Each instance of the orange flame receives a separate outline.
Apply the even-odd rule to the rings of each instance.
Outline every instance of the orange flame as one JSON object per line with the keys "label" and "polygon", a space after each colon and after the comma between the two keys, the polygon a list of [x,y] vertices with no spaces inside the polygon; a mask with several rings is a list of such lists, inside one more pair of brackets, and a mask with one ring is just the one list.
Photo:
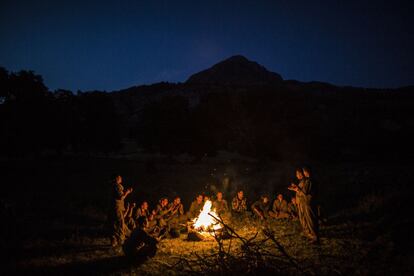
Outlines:
{"label": "orange flame", "polygon": [[[201,233],[201,234],[206,233],[208,233],[208,231],[212,231],[221,229],[223,227],[211,216],[218,217],[217,212],[216,214],[215,210],[211,210],[212,204],[211,200],[207,200],[204,205],[198,217],[193,220],[194,224],[194,229]],[[212,216],[208,215],[211,214]]]}

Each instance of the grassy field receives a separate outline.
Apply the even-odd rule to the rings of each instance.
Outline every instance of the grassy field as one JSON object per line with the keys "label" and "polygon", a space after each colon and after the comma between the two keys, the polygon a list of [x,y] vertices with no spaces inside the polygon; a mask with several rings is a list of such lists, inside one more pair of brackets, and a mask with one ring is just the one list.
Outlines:
{"label": "grassy field", "polygon": [[[127,262],[124,257],[110,248],[105,224],[110,188],[108,180],[114,172],[124,175],[125,185],[134,187],[134,192],[129,201],[148,199],[153,207],[158,197],[180,195],[187,209],[196,193],[222,189],[220,181],[225,176],[230,177],[232,185],[223,191],[228,197],[239,187],[243,187],[250,202],[264,192],[274,197],[279,191],[290,197],[285,188],[293,178],[294,165],[250,160],[212,159],[195,162],[184,162],[174,159],[162,158],[145,160],[108,159],[100,158],[69,158],[65,159],[2,161],[0,167],[4,173],[2,208],[2,221],[6,222],[2,228],[2,248],[7,254],[5,260],[9,265],[4,267],[9,273],[70,274],[171,274],[212,273],[237,274],[250,272],[254,274],[277,271],[289,274],[407,274],[413,269],[412,238],[410,231],[413,219],[409,212],[411,189],[408,180],[414,178],[411,164],[363,163],[332,164],[313,164],[321,190],[321,201],[327,222],[321,228],[321,245],[310,245],[300,234],[298,222],[278,221],[268,224],[265,229],[272,230],[277,241],[295,265],[286,262],[287,258],[272,240],[264,241],[263,225],[251,221],[242,225],[230,224],[242,237],[249,238],[259,233],[254,241],[261,244],[260,257],[266,252],[274,257],[266,257],[257,266],[245,260],[246,255],[240,240],[235,238],[223,241],[223,246],[228,254],[224,259],[216,260],[219,245],[215,240],[198,242],[187,241],[184,233],[180,238],[163,240],[159,243],[157,255],[143,264],[132,264]],[[222,264],[227,267],[215,267],[211,264]]]}
{"label": "grassy field", "polygon": [[[198,258],[210,255],[218,251],[218,245],[214,240],[197,242],[187,241],[184,235],[177,239],[167,239],[159,242],[157,255],[143,264],[137,265],[128,263],[118,254],[108,247],[108,241],[103,238],[93,238],[83,235],[60,241],[37,240],[27,243],[24,247],[24,251],[29,252],[41,251],[36,255],[29,256],[18,263],[20,270],[26,272],[53,273],[59,274],[72,273],[82,273],[134,274],[138,275],[147,274],[175,274],[190,273],[192,268],[197,272],[202,272],[203,265],[197,264]],[[393,255],[393,249],[390,243],[380,238],[372,241],[368,241],[356,236],[358,231],[362,231],[370,225],[361,224],[356,227],[346,223],[323,227],[321,245],[310,245],[299,233],[299,226],[295,223],[284,221],[277,221],[271,226],[274,231],[278,241],[282,244],[286,251],[299,265],[299,269],[285,264],[286,271],[292,274],[306,272],[310,274],[365,274],[391,271],[388,266]],[[236,239],[224,240],[224,247],[232,253],[239,251],[242,243]],[[245,237],[252,237],[261,228],[255,225],[237,230],[239,234]],[[262,246],[283,260],[283,256],[271,241],[267,241]],[[177,265],[178,261],[183,258],[192,261],[191,270],[189,265]],[[264,239],[263,235],[259,233],[258,240]]]}

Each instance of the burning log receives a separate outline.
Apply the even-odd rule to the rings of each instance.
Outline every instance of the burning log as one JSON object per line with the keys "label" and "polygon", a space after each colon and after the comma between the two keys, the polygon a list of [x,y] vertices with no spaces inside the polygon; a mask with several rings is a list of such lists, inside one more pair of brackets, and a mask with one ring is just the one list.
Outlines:
{"label": "burning log", "polygon": [[189,226],[188,231],[188,240],[195,241],[200,241],[215,237],[222,232],[223,227],[220,222],[215,218],[218,217],[216,211],[211,209],[213,203],[208,199],[204,204],[203,208],[200,213],[192,222]]}
{"label": "burning log", "polygon": [[201,241],[205,240],[205,237],[203,235],[196,231],[191,231],[188,233],[187,240],[190,241]]}

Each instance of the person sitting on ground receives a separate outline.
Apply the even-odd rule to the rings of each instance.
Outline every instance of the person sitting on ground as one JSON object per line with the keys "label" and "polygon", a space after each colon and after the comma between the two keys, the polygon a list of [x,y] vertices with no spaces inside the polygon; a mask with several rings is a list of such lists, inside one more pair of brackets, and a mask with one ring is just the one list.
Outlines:
{"label": "person sitting on ground", "polygon": [[204,203],[207,201],[211,201],[211,200],[210,196],[206,195],[204,195],[203,199]]}
{"label": "person sitting on ground", "polygon": [[283,199],[283,195],[282,194],[278,194],[277,198],[274,201],[272,211],[270,211],[269,215],[273,218],[278,218],[276,219],[283,218],[288,218],[289,216],[288,209],[288,205],[286,201],[286,200]]}
{"label": "person sitting on ground", "polygon": [[190,220],[192,220],[197,217],[200,213],[204,205],[203,196],[202,194],[198,194],[196,198],[191,204],[190,208],[188,212],[187,217]]}
{"label": "person sitting on ground", "polygon": [[289,217],[294,220],[297,220],[298,218],[298,210],[296,202],[296,198],[294,197],[292,197],[291,200],[288,205],[288,209]]}
{"label": "person sitting on ground", "polygon": [[173,219],[175,219],[181,221],[184,214],[184,208],[182,203],[181,202],[181,198],[178,196],[176,196],[173,201],[169,205],[169,210],[171,210],[168,216],[170,220]]}
{"label": "person sitting on ground", "polygon": [[139,263],[144,261],[147,259],[155,256],[157,248],[157,240],[153,237],[148,234],[145,230],[147,227],[147,220],[145,216],[141,216],[137,219],[136,226],[137,226],[134,230],[130,236],[125,242],[122,247],[124,254],[128,259],[130,261],[135,263]]}
{"label": "person sitting on ground", "polygon": [[150,213],[149,209],[149,205],[147,201],[143,201],[140,206],[140,207],[136,209],[134,217],[135,222],[137,225],[137,220],[141,217],[145,217],[147,220],[147,230],[153,229],[154,228],[156,224],[156,219],[155,221],[154,216],[155,210],[154,213]]}
{"label": "person sitting on ground", "polygon": [[136,226],[133,214],[134,212],[135,206],[136,208],[136,203],[129,204],[128,202],[126,210],[124,217],[125,222],[129,230],[132,231]]}
{"label": "person sitting on ground", "polygon": [[167,220],[170,226],[170,235],[173,237],[178,237],[181,230],[182,230],[186,228],[182,226],[185,221],[184,208],[182,203],[181,202],[181,198],[178,196],[176,196],[173,201],[169,204],[169,208],[171,211],[168,216]]}
{"label": "person sitting on ground", "polygon": [[169,209],[168,204],[168,198],[164,197],[159,200],[159,202],[155,210],[153,211],[154,221],[155,226],[152,229],[151,234],[156,237],[164,237],[169,231],[168,216],[171,210]]}
{"label": "person sitting on ground", "polygon": [[222,192],[218,191],[216,195],[216,199],[213,203],[213,208],[218,215],[222,217],[227,216],[229,211],[228,205],[226,200],[222,198],[224,197],[223,196]]}
{"label": "person sitting on ground", "polygon": [[258,200],[254,203],[252,204],[251,208],[253,212],[253,214],[259,218],[260,220],[264,220],[268,219],[269,215],[270,205],[269,197],[266,195],[262,195],[264,196],[261,196],[260,200]]}
{"label": "person sitting on ground", "polygon": [[239,190],[236,196],[233,198],[232,203],[232,213],[237,216],[245,216],[247,211],[247,207],[246,198],[245,199],[243,190]]}
{"label": "person sitting on ground", "polygon": [[155,217],[159,226],[163,226],[167,224],[167,222],[172,210],[169,206],[169,203],[168,198],[164,197],[159,202],[159,203],[156,208]]}
{"label": "person sitting on ground", "polygon": [[113,228],[111,239],[111,243],[112,247],[116,247],[122,245],[125,239],[127,232],[127,227],[125,223],[124,216],[125,209],[124,202],[125,198],[133,191],[132,188],[125,190],[122,184],[122,178],[120,175],[116,175],[113,182],[112,191],[112,205],[111,212],[108,216],[111,221]]}
{"label": "person sitting on ground", "polygon": [[151,215],[149,209],[149,205],[147,201],[143,201],[140,206],[140,207],[136,209],[134,217],[135,221],[136,220],[140,217],[143,216],[149,219],[150,215]]}

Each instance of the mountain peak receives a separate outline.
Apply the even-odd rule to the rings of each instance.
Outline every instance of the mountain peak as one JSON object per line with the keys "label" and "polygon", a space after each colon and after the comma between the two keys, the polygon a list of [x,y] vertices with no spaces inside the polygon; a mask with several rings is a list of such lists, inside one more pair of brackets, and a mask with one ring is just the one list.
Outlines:
{"label": "mountain peak", "polygon": [[242,62],[250,62],[247,58],[242,55],[235,55],[233,56],[232,56],[228,58],[225,60],[224,61]]}
{"label": "mountain peak", "polygon": [[200,84],[214,84],[237,85],[258,85],[279,83],[282,81],[282,77],[278,73],[271,72],[261,65],[253,61],[248,60],[247,58],[241,55],[234,55],[214,65],[210,68],[202,71],[191,76],[187,81],[187,83]]}

